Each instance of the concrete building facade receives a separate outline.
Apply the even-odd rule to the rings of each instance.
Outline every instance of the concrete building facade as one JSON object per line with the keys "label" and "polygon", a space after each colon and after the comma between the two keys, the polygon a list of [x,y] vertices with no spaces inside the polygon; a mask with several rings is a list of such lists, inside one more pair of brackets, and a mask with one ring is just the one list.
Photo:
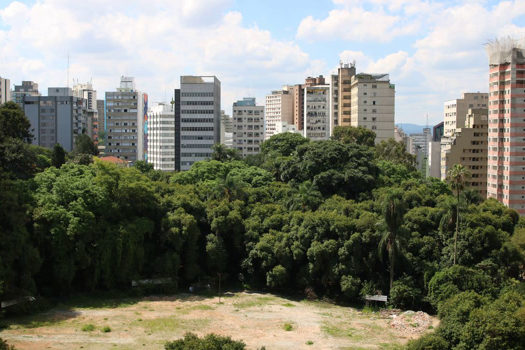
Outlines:
{"label": "concrete building facade", "polygon": [[1,105],[9,101],[11,101],[11,96],[10,79],[8,79],[0,77],[0,105]]}
{"label": "concrete building facade", "polygon": [[467,188],[476,190],[483,198],[487,198],[487,164],[488,112],[487,108],[469,108],[466,115],[464,127],[456,129],[455,133],[452,137],[452,141],[449,147],[443,150],[442,159],[443,163],[442,174],[442,179],[446,179],[447,171],[457,164],[461,164],[469,171],[470,175],[465,184]]}
{"label": "concrete building facade", "polygon": [[430,177],[441,178],[441,139],[443,135],[444,131],[444,122],[441,122],[433,127],[432,140],[428,144],[428,157],[427,164],[426,177]]}
{"label": "concrete building facade", "polygon": [[265,129],[265,140],[278,133],[277,126],[278,122],[283,122],[289,125],[294,125],[293,104],[293,94],[287,86],[282,90],[274,91],[269,95],[266,96],[265,113],[266,122]]}
{"label": "concrete building facade", "polygon": [[233,147],[239,151],[243,157],[250,155],[254,155],[260,153],[260,147],[264,139],[264,106],[256,106],[256,98],[242,98],[244,99],[233,103]]}
{"label": "concrete building facade", "polygon": [[331,131],[336,126],[351,126],[352,100],[352,79],[356,73],[355,63],[341,63],[338,69],[337,75],[332,75],[331,88],[331,95],[332,93],[331,102],[332,120]]}
{"label": "concrete building facade", "polygon": [[14,88],[12,92],[12,99],[13,101],[21,106],[23,106],[23,100],[25,96],[40,96],[40,94],[38,90],[38,84],[32,81],[22,81],[22,85],[14,85]]}
{"label": "concrete building facade", "polygon": [[325,140],[329,139],[331,134],[330,129],[330,85],[319,85],[306,85],[304,88],[304,102],[303,123],[304,127],[303,132],[303,136],[314,141]]}
{"label": "concrete building facade", "polygon": [[189,169],[193,163],[210,158],[213,152],[213,144],[220,143],[221,109],[221,82],[214,76],[181,76],[180,89],[176,89],[174,98],[175,106],[175,168],[177,171]]}
{"label": "concrete building facade", "polygon": [[85,99],[86,100],[88,117],[88,128],[87,133],[92,139],[96,146],[98,143],[98,133],[99,121],[97,105],[97,92],[93,88],[92,83],[87,83],[83,84],[77,84],[72,87],[73,96]]}
{"label": "concrete building facade", "polygon": [[[360,73],[351,78],[351,104],[350,112],[351,121],[350,125],[356,127],[362,126],[375,132],[376,136],[375,143],[394,138],[395,98],[395,85],[391,84],[389,78],[389,74],[366,74]],[[343,108],[343,113],[347,110]],[[345,118],[343,114],[343,122]]]}
{"label": "concrete building facade", "polygon": [[461,128],[465,126],[465,118],[469,108],[486,108],[488,103],[488,93],[475,92],[477,93],[463,93],[462,98],[448,101],[444,103],[444,136],[449,137],[453,135],[456,129]]}
{"label": "concrete building facade", "polygon": [[136,90],[135,85],[134,78],[122,76],[119,88],[112,92],[105,92],[106,140],[105,155],[112,156],[131,162],[139,160],[143,160],[143,119],[144,97],[142,93]]}
{"label": "concrete building facade", "polygon": [[67,88],[48,88],[48,96],[25,96],[23,100],[23,109],[32,126],[30,130],[33,135],[33,144],[48,148],[53,148],[55,144],[59,144],[68,152],[72,151],[76,137],[81,134],[87,129],[88,124],[87,109],[87,105],[84,99],[72,96],[63,95],[64,91],[68,91]]}
{"label": "concrete building facade", "polygon": [[504,39],[488,44],[487,49],[489,57],[488,148],[487,197],[496,199],[509,207],[518,211],[521,215],[525,215],[525,40],[517,41],[510,39]]}
{"label": "concrete building facade", "polygon": [[220,143],[224,145],[229,148],[233,148],[233,118],[226,114],[224,110],[221,110],[221,126],[220,131],[221,129]]}
{"label": "concrete building facade", "polygon": [[174,104],[160,103],[150,108],[148,112],[148,147],[147,162],[153,164],[154,169],[166,171],[175,171],[175,121]]}

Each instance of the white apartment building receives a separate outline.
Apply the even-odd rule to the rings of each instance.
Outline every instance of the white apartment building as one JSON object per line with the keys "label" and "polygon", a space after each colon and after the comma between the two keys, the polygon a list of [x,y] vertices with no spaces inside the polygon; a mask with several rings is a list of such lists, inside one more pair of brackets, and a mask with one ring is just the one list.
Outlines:
{"label": "white apartment building", "polygon": [[38,90],[38,84],[32,81],[22,81],[22,85],[14,85],[14,88],[12,92],[12,100],[21,106],[23,106],[23,100],[25,96],[40,96],[40,94]]}
{"label": "white apartment building", "polygon": [[213,144],[220,143],[221,127],[221,82],[214,76],[181,76],[180,89],[176,89],[174,101],[175,105],[175,168],[177,171],[189,169],[193,163],[210,158],[213,152]]}
{"label": "white apartment building", "polygon": [[147,162],[153,164],[154,170],[175,171],[175,121],[174,104],[161,103],[148,109],[148,137]]}
{"label": "white apartment building", "polygon": [[242,98],[244,99],[233,103],[233,147],[239,151],[243,157],[256,154],[260,152],[260,146],[264,140],[264,106],[256,106],[256,98]]}
{"label": "white apartment building", "polygon": [[370,74],[360,73],[351,77],[351,113],[350,111],[351,126],[357,127],[361,126],[375,132],[376,136],[375,143],[394,138],[395,94],[395,85],[390,83],[389,74]]}
{"label": "white apartment building", "polygon": [[122,76],[119,89],[118,87],[115,92],[105,92],[106,104],[106,123],[107,139],[106,143],[105,154],[109,156],[114,156],[131,162],[144,159],[144,134],[143,130],[144,124],[143,113],[145,98],[147,103],[147,96],[136,90],[135,85],[134,78]]}
{"label": "white apartment building", "polygon": [[290,125],[294,125],[293,106],[293,95],[289,89],[286,87],[282,90],[274,91],[269,95],[266,96],[265,115],[266,122],[264,139],[266,140],[272,136],[279,133],[277,130],[277,123],[282,121]]}
{"label": "white apartment building", "polygon": [[304,119],[303,136],[314,141],[322,140],[326,140],[330,138],[330,85],[317,85],[313,86],[305,86],[304,91]]}
{"label": "white apartment building", "polygon": [[75,84],[72,89],[73,96],[85,99],[87,104],[88,122],[88,129],[86,132],[93,140],[95,144],[98,144],[98,121],[97,98],[97,92],[93,88],[92,83],[89,82],[84,84]]}
{"label": "white apartment building", "polygon": [[221,114],[221,126],[220,131],[221,129],[220,143],[224,145],[229,148],[233,148],[233,121],[231,116],[227,115],[222,109]]}

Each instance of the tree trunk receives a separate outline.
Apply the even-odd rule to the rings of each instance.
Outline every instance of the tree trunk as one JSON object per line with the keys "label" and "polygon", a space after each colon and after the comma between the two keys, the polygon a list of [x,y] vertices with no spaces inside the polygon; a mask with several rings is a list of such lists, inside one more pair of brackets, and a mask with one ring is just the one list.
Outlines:
{"label": "tree trunk", "polygon": [[392,290],[394,278],[394,274],[395,248],[395,242],[392,242],[392,239],[390,242],[391,248],[389,253],[390,267],[390,291]]}
{"label": "tree trunk", "polygon": [[457,199],[456,218],[456,228],[454,238],[454,248],[453,265],[457,264],[456,263],[457,249],[457,240],[459,228],[459,189],[457,192]]}

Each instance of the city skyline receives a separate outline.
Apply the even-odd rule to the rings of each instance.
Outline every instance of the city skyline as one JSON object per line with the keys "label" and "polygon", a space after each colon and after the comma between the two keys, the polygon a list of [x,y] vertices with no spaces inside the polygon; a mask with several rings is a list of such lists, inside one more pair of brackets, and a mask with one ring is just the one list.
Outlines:
{"label": "city skyline", "polygon": [[509,35],[519,38],[525,37],[525,1],[429,1],[407,0],[385,1],[326,0],[305,4],[299,1],[264,3],[223,0],[135,1],[133,5],[121,0],[109,3],[99,0],[87,1],[80,4],[63,0],[19,1],[0,0],[0,55],[3,59],[1,76],[10,79],[12,86],[26,79],[38,82],[41,91],[46,91],[49,86],[67,86],[67,61],[70,56],[69,87],[74,79],[84,82],[91,80],[100,95],[115,88],[121,75],[136,77],[137,89],[149,93],[151,102],[169,101],[181,75],[216,75],[222,83],[224,109],[230,114],[232,103],[245,96],[254,96],[261,102],[270,91],[279,89],[282,85],[301,83],[306,76],[324,75],[328,78],[337,69],[340,60],[350,62],[355,60],[358,72],[390,74],[391,82],[396,85],[396,123],[425,124],[427,112],[432,125],[442,119],[443,102],[469,91],[488,92],[488,67],[484,44],[494,38]]}

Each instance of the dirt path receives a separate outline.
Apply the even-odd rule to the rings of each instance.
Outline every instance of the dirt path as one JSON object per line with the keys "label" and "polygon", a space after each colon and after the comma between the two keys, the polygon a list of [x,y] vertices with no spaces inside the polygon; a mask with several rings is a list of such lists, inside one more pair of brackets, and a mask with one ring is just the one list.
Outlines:
{"label": "dirt path", "polygon": [[[0,336],[20,349],[162,349],[165,341],[175,339],[190,331],[202,335],[213,333],[230,336],[235,339],[244,341],[250,350],[264,346],[269,349],[393,349],[413,338],[417,338],[437,325],[437,320],[432,318],[427,328],[406,332],[389,318],[379,313],[364,313],[355,309],[337,306],[323,302],[293,301],[268,294],[250,293],[238,293],[222,298],[220,305],[217,298],[202,298],[184,294],[165,298],[147,298],[130,305],[112,308],[75,308],[71,309],[57,308],[30,318],[11,320],[10,326],[0,332]],[[94,329],[89,331],[87,325],[93,325]]]}

